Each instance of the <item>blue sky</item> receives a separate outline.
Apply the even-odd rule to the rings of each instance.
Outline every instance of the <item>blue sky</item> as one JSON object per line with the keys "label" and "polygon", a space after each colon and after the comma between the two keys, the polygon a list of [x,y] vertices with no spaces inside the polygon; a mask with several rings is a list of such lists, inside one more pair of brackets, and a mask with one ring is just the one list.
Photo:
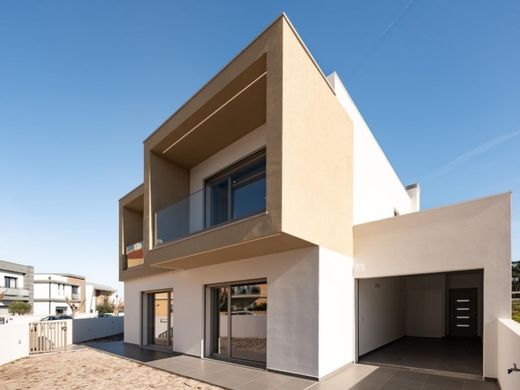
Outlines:
{"label": "blue sky", "polygon": [[35,265],[36,271],[81,273],[93,281],[115,285],[117,278],[117,199],[142,182],[142,140],[283,11],[287,13],[325,73],[337,71],[404,183],[421,182],[423,209],[513,190],[513,258],[520,258],[520,221],[516,194],[520,193],[520,3],[514,0],[496,2],[472,0],[449,1],[401,0],[316,2],[284,1],[198,1],[31,1],[0,1],[0,178],[0,259]]}

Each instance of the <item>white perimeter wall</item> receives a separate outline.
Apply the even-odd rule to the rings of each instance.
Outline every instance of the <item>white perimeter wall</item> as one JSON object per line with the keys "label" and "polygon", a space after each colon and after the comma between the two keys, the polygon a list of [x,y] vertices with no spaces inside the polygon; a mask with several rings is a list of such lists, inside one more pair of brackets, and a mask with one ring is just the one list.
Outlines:
{"label": "white perimeter wall", "polygon": [[405,279],[400,277],[387,278],[361,279],[358,283],[358,302],[359,312],[358,317],[359,323],[358,336],[359,334],[358,354],[362,355],[372,350],[405,336],[406,330]]}
{"label": "white perimeter wall", "polygon": [[366,278],[477,269],[484,269],[483,296],[483,324],[484,376],[497,378],[497,343],[496,322],[497,318],[511,318],[511,199],[508,193],[459,204],[360,225],[354,226],[354,275],[358,278]]}
{"label": "white perimeter wall", "polygon": [[72,342],[77,343],[101,338],[116,335],[123,333],[124,327],[124,317],[108,317],[106,318],[90,318],[76,319],[72,320]]}
{"label": "white perimeter wall", "polygon": [[0,365],[4,364],[29,355],[29,325],[26,323],[8,323],[10,324],[0,325]]}
{"label": "white perimeter wall", "polygon": [[352,267],[353,259],[333,251],[320,247],[319,252],[319,376],[321,377],[355,360],[355,291]]}
{"label": "white perimeter wall", "polygon": [[318,359],[319,349],[319,337],[318,320],[320,315],[318,298],[319,252],[318,247],[313,247],[264,256],[178,272],[168,272],[163,274],[131,280],[125,282],[125,342],[140,344],[140,316],[141,294],[144,291],[173,288],[175,331],[172,350],[198,356],[203,356],[204,328],[204,285],[224,282],[266,278],[268,285],[267,333],[267,368],[315,377],[319,375]]}
{"label": "white perimeter wall", "polygon": [[377,141],[336,73],[333,73],[327,77],[333,86],[339,101],[354,123],[354,151],[353,202],[353,224],[358,224],[394,216],[394,208],[402,215],[416,210],[413,206],[408,194]]}
{"label": "white perimeter wall", "polygon": [[498,380],[502,390],[516,390],[520,389],[520,372],[513,372],[510,374],[506,373],[508,369],[513,367],[513,363],[516,363],[518,368],[520,368],[520,323],[510,319],[501,319],[497,322],[498,344]]}

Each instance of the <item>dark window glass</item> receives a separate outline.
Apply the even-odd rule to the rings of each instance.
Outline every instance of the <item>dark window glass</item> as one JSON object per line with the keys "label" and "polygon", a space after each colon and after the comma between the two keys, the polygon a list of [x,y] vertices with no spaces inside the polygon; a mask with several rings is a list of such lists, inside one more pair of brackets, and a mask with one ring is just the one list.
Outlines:
{"label": "dark window glass", "polygon": [[5,287],[8,288],[16,288],[17,286],[17,278],[13,277],[6,277],[8,276],[4,277]]}
{"label": "dark window glass", "polygon": [[210,185],[210,225],[215,225],[224,222],[228,219],[228,214],[229,184],[227,178]]}
{"label": "dark window glass", "polygon": [[206,213],[206,226],[213,226],[230,220],[243,218],[252,215],[265,211],[266,181],[266,166],[265,151],[262,151],[227,170],[219,174],[213,179],[208,180],[206,184],[206,202],[207,206]]}
{"label": "dark window glass", "polygon": [[254,181],[249,182],[241,186],[233,188],[233,218],[240,218],[261,212],[265,210],[265,201],[266,183],[265,174],[264,176]]}

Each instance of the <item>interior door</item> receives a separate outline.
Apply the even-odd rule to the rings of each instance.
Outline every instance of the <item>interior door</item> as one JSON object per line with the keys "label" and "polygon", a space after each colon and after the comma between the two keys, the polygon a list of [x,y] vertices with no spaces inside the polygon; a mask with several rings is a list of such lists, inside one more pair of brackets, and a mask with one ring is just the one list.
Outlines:
{"label": "interior door", "polygon": [[454,337],[478,337],[478,290],[475,288],[467,288],[463,289],[449,289],[450,327],[450,335]]}

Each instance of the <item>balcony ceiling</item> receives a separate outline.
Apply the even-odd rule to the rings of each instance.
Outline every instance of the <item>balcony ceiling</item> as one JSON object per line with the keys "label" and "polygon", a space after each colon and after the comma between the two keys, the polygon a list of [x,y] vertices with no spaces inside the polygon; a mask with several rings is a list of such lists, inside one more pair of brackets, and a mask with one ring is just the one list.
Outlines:
{"label": "balcony ceiling", "polygon": [[160,142],[152,150],[162,156],[187,169],[191,168],[217,152],[265,123],[266,119],[266,96],[267,76],[265,72],[265,56],[259,59],[208,101],[186,120],[174,129]]}
{"label": "balcony ceiling", "polygon": [[142,195],[124,205],[124,207],[138,212],[143,212],[144,208],[144,195]]}

